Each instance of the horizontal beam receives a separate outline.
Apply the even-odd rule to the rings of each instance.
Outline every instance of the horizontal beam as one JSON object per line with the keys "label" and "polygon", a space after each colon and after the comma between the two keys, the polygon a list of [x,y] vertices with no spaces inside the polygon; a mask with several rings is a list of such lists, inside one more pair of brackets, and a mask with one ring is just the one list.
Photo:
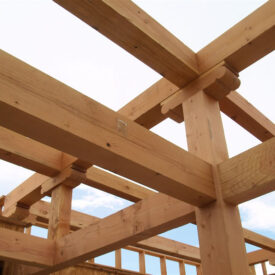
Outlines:
{"label": "horizontal beam", "polygon": [[223,195],[225,200],[234,204],[238,204],[275,190],[275,136],[273,138],[257,146],[218,165],[218,170],[219,168]]}
{"label": "horizontal beam", "polygon": [[162,79],[158,81],[119,110],[119,112],[134,121],[135,121],[146,128],[150,128],[156,125],[167,118],[161,112],[161,107],[160,103],[165,100],[179,90],[178,86],[175,85],[163,77]]}
{"label": "horizontal beam", "polygon": [[147,198],[151,195],[155,193],[154,191],[148,189],[122,178],[115,175],[107,172],[95,167],[92,167],[87,170],[86,174],[86,178],[84,182],[87,185],[98,189],[114,195],[130,201],[135,202]]}
{"label": "horizontal beam", "polygon": [[253,252],[251,252],[247,254],[248,260],[249,265],[254,265],[259,263],[268,261],[273,258],[274,258],[275,254],[275,253],[262,249],[261,250],[257,250]]}
{"label": "horizontal beam", "polygon": [[180,86],[193,79],[197,76],[197,63],[195,53],[186,46],[140,8],[131,1],[127,0],[122,1],[96,0],[92,1],[74,0],[54,0],[60,5],[72,13],[99,32],[107,37],[169,80]]}
{"label": "horizontal beam", "polygon": [[[98,222],[68,235],[57,241],[56,265],[54,269],[46,270],[46,272],[52,272],[63,268],[86,260],[120,248],[130,244],[135,243],[184,224],[190,221],[190,214],[193,208],[183,202],[161,194],[155,194],[149,198],[141,201],[131,206],[101,220]],[[89,238],[89,242],[85,241]]]}
{"label": "horizontal beam", "polygon": [[[158,236],[153,237],[131,245],[137,248],[141,248],[175,257],[197,262],[199,261],[199,253],[198,248],[191,246],[162,237]],[[30,222],[34,225],[41,226],[41,220],[44,224],[43,223],[42,227],[47,229],[50,212],[50,204],[44,201],[40,201],[30,206],[30,213],[31,217],[28,219],[27,217],[27,222]],[[71,210],[71,216],[70,223],[72,232],[86,227],[101,220],[100,218],[94,217],[77,211]],[[188,223],[194,222],[195,218],[195,212],[188,205],[188,209],[191,209],[190,213],[186,212],[188,217],[190,218],[189,220],[186,218],[185,222]],[[34,220],[33,216],[37,216]],[[130,248],[127,245],[126,249]]]}
{"label": "horizontal beam", "polygon": [[48,267],[53,265],[54,255],[54,242],[49,240],[28,235],[23,233],[10,230],[2,228],[0,228],[0,259],[19,263],[41,267]]}
{"label": "horizontal beam", "polygon": [[[209,95],[217,100],[221,100],[223,98],[233,90],[239,87],[240,81],[236,75],[230,70],[224,66],[218,66],[209,72],[205,73],[196,79],[183,88],[179,90],[161,103],[161,112],[165,115],[179,122],[183,121],[182,103],[189,98],[199,91],[203,90]],[[175,109],[181,109],[180,114],[175,114]]]}
{"label": "horizontal beam", "polygon": [[244,236],[245,242],[259,247],[263,249],[268,250],[272,252],[275,252],[275,240],[269,238],[254,232],[246,229],[244,229]]}
{"label": "horizontal beam", "polygon": [[182,149],[163,139],[124,117],[37,70],[2,51],[0,55],[1,66],[0,103],[0,125],[62,151],[88,163],[93,163],[106,169],[141,183],[147,186],[195,205],[201,206],[214,200],[215,196],[210,165]]}
{"label": "horizontal beam", "polygon": [[162,237],[158,236],[154,236],[146,240],[142,240],[142,241],[136,243],[135,246],[140,248],[160,253],[178,258],[183,258],[181,259],[189,260],[196,263],[200,263],[200,253],[199,248],[176,241]]}
{"label": "horizontal beam", "polygon": [[197,55],[200,72],[204,72],[218,64],[223,60],[235,70],[239,72],[255,62],[275,49],[275,15],[274,13],[275,5],[274,1],[267,1],[266,3],[231,28],[198,52]]}
{"label": "horizontal beam", "polygon": [[245,129],[250,133],[261,141],[265,141],[275,136],[275,124],[266,117],[243,97],[238,93],[236,91],[232,91],[231,93],[221,100],[219,102],[221,111],[226,115],[237,123]]}
{"label": "horizontal beam", "polygon": [[62,152],[50,147],[34,141],[26,137],[17,134],[3,127],[0,127],[0,158],[4,160],[45,175],[49,176],[53,176],[57,174],[61,169],[61,164]]}

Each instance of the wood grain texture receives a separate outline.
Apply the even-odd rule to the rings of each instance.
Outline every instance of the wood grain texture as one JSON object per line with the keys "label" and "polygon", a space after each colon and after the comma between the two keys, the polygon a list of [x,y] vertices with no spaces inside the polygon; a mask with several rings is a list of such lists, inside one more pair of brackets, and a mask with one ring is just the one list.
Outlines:
{"label": "wood grain texture", "polygon": [[233,91],[223,99],[219,101],[220,107],[222,112],[245,129],[250,133],[261,141],[265,141],[275,136],[275,125],[257,109],[237,92]]}
{"label": "wood grain texture", "polygon": [[54,189],[52,192],[51,202],[51,206],[49,216],[48,239],[52,240],[56,240],[70,233],[70,228],[71,209],[72,195],[72,188],[64,184],[62,184]]}
{"label": "wood grain texture", "polygon": [[197,53],[199,68],[200,72],[204,72],[224,60],[239,73],[241,71],[275,49],[275,42],[274,38],[275,34],[275,16],[274,11],[275,7],[275,3],[273,0],[267,2],[262,6],[245,18]]}
{"label": "wood grain texture", "polygon": [[262,250],[258,250],[248,253],[247,256],[249,265],[256,264],[263,262],[268,261],[273,258],[274,258],[275,254],[274,252],[269,251],[261,249]]}
{"label": "wood grain texture", "polygon": [[0,259],[5,260],[12,261],[16,263],[20,263],[28,265],[32,265],[41,267],[45,267],[53,265],[54,249],[54,242],[44,239],[24,234],[23,232],[18,232],[3,228],[0,228]]}
{"label": "wood grain texture", "polygon": [[186,46],[146,13],[132,2],[128,0],[117,1],[103,0],[86,1],[66,0],[56,0],[57,3],[72,13],[102,34],[106,36],[114,42],[136,57],[166,78],[180,86],[184,85],[188,81],[197,77],[197,66],[195,53]]}
{"label": "wood grain texture", "polygon": [[19,133],[23,134],[87,162],[95,164],[146,185],[159,191],[197,205],[208,203],[215,198],[210,165],[189,153],[156,135],[133,122],[48,76],[3,52],[0,52],[0,60],[4,63],[1,67],[0,98],[0,124]]}
{"label": "wood grain texture", "polygon": [[[60,269],[114,250],[139,241],[143,240],[160,233],[184,224],[189,220],[190,208],[181,201],[171,198],[161,194],[156,194],[149,198],[136,203],[136,204],[107,217],[102,220],[83,229],[68,235],[57,241],[56,265],[53,270],[45,270],[48,272]],[[89,238],[89,242],[83,241]]]}
{"label": "wood grain texture", "polygon": [[219,168],[222,185],[222,191],[225,200],[233,204],[241,203],[275,190],[275,136],[273,138],[245,152],[219,164]]}
{"label": "wood grain texture", "polygon": [[237,275],[242,274],[248,275],[248,264],[247,262],[240,216],[237,208],[224,202],[221,189],[221,183],[216,165],[228,158],[228,154],[223,129],[218,101],[213,99],[202,91],[200,91],[183,102],[183,109],[185,120],[186,133],[188,146],[189,151],[209,162],[213,164],[213,174],[217,200],[209,205],[202,207],[196,209],[196,220],[199,236],[202,271],[204,275]]}
{"label": "wood grain texture", "polygon": [[249,230],[245,229],[244,230],[244,238],[246,242],[247,243],[260,247],[260,248],[274,252],[275,252],[275,240],[272,239],[259,234]]}

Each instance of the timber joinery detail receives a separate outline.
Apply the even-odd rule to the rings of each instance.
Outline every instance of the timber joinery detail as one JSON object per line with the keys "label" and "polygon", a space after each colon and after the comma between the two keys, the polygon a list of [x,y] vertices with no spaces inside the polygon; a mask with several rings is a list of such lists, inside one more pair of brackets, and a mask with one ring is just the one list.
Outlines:
{"label": "timber joinery detail", "polygon": [[[255,264],[261,263],[263,274],[267,274],[265,262],[275,263],[275,241],[252,231],[242,228],[238,208],[239,204],[275,190],[275,125],[236,92],[240,84],[239,73],[275,49],[275,0],[270,0],[196,54],[130,0],[55,0],[55,2],[101,33],[162,75],[162,79],[116,112],[106,107],[1,50],[0,57],[0,158],[37,172],[8,194],[0,197],[0,265],[5,274],[67,274],[71,272],[90,274],[146,274],[145,255],[157,256],[160,260],[161,275],[167,275],[166,260],[177,261],[180,275],[186,275],[185,263],[195,266],[198,275],[246,275],[255,273]],[[103,219],[71,210],[72,190],[81,183],[91,186],[133,202],[131,206]],[[228,157],[220,112],[224,113],[260,140],[261,144],[233,158]],[[178,122],[185,121],[188,144],[188,151],[180,148],[152,133],[150,129],[168,117]],[[200,247],[195,247],[156,235],[189,223],[196,224],[198,228]],[[130,272],[122,269],[122,249],[138,252],[139,272]],[[94,258],[115,250],[115,268],[101,266],[94,263]],[[31,225],[48,229],[48,240],[31,236]],[[245,250],[245,242],[258,246],[260,250],[247,254]],[[40,200],[46,196],[51,196],[51,203]],[[151,189],[135,184],[129,180],[133,180]]]}

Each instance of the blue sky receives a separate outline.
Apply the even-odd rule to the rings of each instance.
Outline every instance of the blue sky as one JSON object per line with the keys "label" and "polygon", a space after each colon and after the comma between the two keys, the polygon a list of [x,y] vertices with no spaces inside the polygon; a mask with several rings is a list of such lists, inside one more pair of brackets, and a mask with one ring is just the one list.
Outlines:
{"label": "blue sky", "polygon": [[[162,77],[161,76],[79,20],[51,1],[47,0],[0,0],[0,48],[41,70],[114,110],[117,110]],[[135,2],[191,48],[196,52],[265,2],[261,0],[254,1],[250,0],[216,0],[136,0]],[[274,72],[275,56],[274,52],[240,73],[241,85],[238,91],[274,122],[275,117],[274,104],[274,89],[275,85]],[[275,239],[275,194],[274,192],[240,205],[240,210],[243,226]],[[82,185],[74,190],[73,199],[73,209],[81,211],[100,217],[106,216],[130,205],[131,203],[100,191]],[[230,156],[234,156],[260,143],[259,141],[229,119],[222,115]],[[31,171],[0,161],[0,195],[7,193],[31,175]],[[187,149],[184,124],[178,124],[168,119],[151,130],[183,148]],[[198,245],[197,231],[193,224],[165,232],[163,236],[193,245]],[[137,268],[137,254],[123,251],[123,267],[128,268],[133,267]],[[147,256],[146,261],[148,273],[159,274],[159,263],[157,259]],[[97,258],[97,262],[105,264],[114,264],[114,253]],[[176,275],[178,267],[170,260],[167,264],[169,275]],[[45,231],[34,229],[34,234],[47,236]],[[187,267],[187,274],[194,275],[195,271],[191,267]],[[254,247],[248,245],[247,250],[252,251]],[[274,268],[269,268],[269,272],[275,272]],[[257,275],[261,274],[257,266]],[[262,75],[260,81],[258,75]]]}

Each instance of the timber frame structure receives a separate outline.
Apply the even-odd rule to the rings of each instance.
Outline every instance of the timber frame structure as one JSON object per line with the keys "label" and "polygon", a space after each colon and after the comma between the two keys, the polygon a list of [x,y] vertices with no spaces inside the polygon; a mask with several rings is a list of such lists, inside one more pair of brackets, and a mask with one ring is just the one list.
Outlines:
{"label": "timber frame structure", "polygon": [[[275,125],[235,91],[240,85],[238,73],[275,49],[275,0],[269,1],[196,54],[129,0],[56,0],[56,2],[162,75],[164,77],[116,113],[111,110],[10,55],[0,50],[0,155],[2,159],[37,172],[7,195],[0,198],[0,256],[3,274],[91,274],[146,274],[144,254],[160,256],[162,274],[166,274],[165,258],[179,262],[180,274],[185,274],[184,263],[196,265],[198,274],[209,275],[241,275],[255,274],[254,264],[261,263],[266,275],[265,261],[275,262],[275,241],[242,228],[237,205],[275,190]],[[72,191],[80,182],[134,202],[134,204],[108,217],[101,219],[71,210]],[[228,158],[220,110],[260,140],[262,144],[232,158]],[[152,133],[149,129],[169,117],[178,122],[185,122],[188,145],[188,152]],[[200,248],[167,239],[156,235],[187,223],[195,223],[198,229]],[[121,270],[121,247],[139,252],[140,268],[139,273]],[[116,251],[116,269],[93,264],[93,258],[111,251]],[[29,234],[32,225],[48,228],[48,239],[39,238]],[[260,250],[246,254],[245,242],[259,246]],[[117,176],[113,173],[135,181],[156,190],[155,192]],[[46,195],[51,196],[51,204],[40,200]],[[101,167],[114,173],[98,169],[92,165]]]}

